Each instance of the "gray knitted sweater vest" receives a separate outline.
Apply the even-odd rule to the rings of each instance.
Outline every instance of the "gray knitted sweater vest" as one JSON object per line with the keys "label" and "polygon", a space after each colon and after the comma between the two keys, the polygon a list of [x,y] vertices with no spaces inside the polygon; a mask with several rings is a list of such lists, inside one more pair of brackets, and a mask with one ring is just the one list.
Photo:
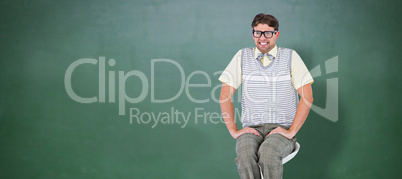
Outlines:
{"label": "gray knitted sweater vest", "polygon": [[282,125],[289,127],[292,123],[295,115],[298,102],[298,94],[291,82],[291,58],[292,50],[285,48],[278,48],[278,53],[277,55],[268,66],[264,67],[260,61],[255,58],[254,52],[254,48],[246,48],[242,50],[242,103],[242,112],[241,119],[244,127],[261,124],[270,123]]}

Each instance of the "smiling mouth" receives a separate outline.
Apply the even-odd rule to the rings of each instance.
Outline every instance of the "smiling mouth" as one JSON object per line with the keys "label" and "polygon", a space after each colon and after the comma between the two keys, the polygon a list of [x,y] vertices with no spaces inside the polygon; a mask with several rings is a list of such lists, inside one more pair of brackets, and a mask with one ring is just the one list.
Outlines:
{"label": "smiling mouth", "polygon": [[267,42],[259,42],[260,45],[267,45],[269,43]]}

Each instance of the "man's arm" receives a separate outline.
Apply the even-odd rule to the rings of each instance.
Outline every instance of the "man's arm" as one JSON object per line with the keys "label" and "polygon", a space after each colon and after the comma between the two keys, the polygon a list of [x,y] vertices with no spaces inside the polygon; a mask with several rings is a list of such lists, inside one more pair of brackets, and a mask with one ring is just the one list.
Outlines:
{"label": "man's arm", "polygon": [[234,111],[232,97],[236,90],[235,88],[225,83],[223,83],[220,96],[220,103],[222,115],[225,122],[227,128],[233,138],[236,139],[240,136],[245,133],[250,133],[254,134],[258,136],[260,135],[258,131],[252,128],[246,127],[240,130],[238,130],[236,124],[234,115]]}
{"label": "man's arm", "polygon": [[289,130],[283,129],[285,128],[278,127],[272,131],[267,135],[267,137],[272,134],[277,133],[278,133],[284,136],[289,139],[293,138],[300,129],[305,121],[307,117],[313,102],[313,97],[311,83],[309,83],[297,89],[297,91],[301,98],[298,104],[295,116],[291,126],[290,126]]}

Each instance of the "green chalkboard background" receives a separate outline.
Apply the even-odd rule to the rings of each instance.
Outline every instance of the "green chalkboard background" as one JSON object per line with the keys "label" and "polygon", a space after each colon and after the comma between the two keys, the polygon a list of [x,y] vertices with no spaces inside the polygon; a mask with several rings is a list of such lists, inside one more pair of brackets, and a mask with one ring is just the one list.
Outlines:
{"label": "green chalkboard background", "polygon": [[[219,75],[239,49],[253,46],[250,23],[255,15],[261,12],[273,14],[279,19],[281,35],[276,43],[280,46],[296,49],[309,69],[314,70],[315,80],[313,85],[315,106],[298,135],[301,150],[295,158],[285,165],[283,178],[334,178],[401,178],[400,166],[402,158],[401,101],[401,29],[401,1],[349,0],[330,1],[314,0],[298,1],[294,0],[250,1],[208,0],[204,1],[186,0],[160,0],[140,1],[118,0],[114,1],[42,0],[4,0],[0,4],[0,178],[209,178],[239,178],[234,160],[235,156],[235,142],[219,118],[220,108],[215,99],[219,97],[220,88]],[[164,118],[165,124],[154,122],[149,116],[169,114],[170,118]],[[89,99],[78,99],[71,96],[68,89],[78,96]],[[239,109],[240,104],[236,96],[235,108]],[[325,116],[329,111],[333,112],[332,117]],[[124,101],[126,94],[132,101]],[[182,115],[188,116],[187,124]],[[190,84],[202,84],[196,88]],[[325,64],[332,58],[331,64]]]}

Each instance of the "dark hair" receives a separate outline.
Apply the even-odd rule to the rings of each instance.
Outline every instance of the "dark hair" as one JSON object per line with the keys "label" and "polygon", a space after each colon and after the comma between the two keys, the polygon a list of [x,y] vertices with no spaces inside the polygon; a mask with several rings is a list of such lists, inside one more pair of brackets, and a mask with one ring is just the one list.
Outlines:
{"label": "dark hair", "polygon": [[259,24],[266,24],[270,26],[270,27],[274,27],[274,30],[278,30],[279,24],[278,20],[273,16],[268,14],[260,13],[261,14],[257,14],[252,22],[251,27],[253,28]]}

